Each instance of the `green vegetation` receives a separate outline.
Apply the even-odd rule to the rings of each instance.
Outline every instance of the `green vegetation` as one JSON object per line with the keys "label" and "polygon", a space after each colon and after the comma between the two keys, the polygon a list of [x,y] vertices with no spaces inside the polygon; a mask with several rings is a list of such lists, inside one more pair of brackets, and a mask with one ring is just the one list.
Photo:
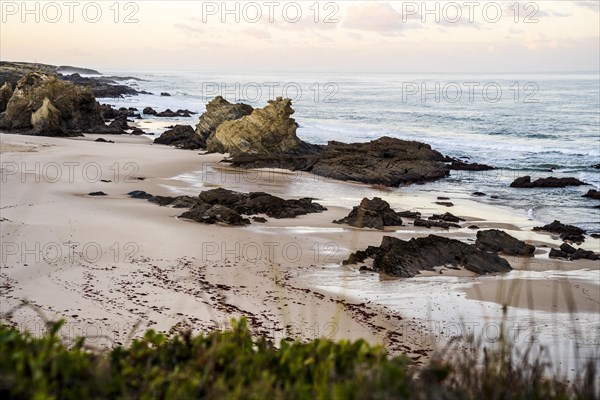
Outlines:
{"label": "green vegetation", "polygon": [[483,357],[477,352],[449,351],[450,356],[434,360],[426,367],[415,367],[407,357],[388,357],[383,348],[371,346],[360,340],[356,342],[317,340],[306,343],[281,341],[279,348],[262,339],[254,340],[244,319],[233,323],[232,330],[196,336],[184,332],[172,337],[150,331],[127,347],[117,347],[104,353],[87,351],[82,338],[68,349],[57,336],[62,323],[50,323],[45,337],[37,338],[0,324],[0,398],[38,399],[138,398],[147,399],[390,399],[414,398],[421,399],[498,399],[593,398],[596,366],[591,363],[575,382],[568,384],[544,376],[545,365],[538,361],[529,362],[528,355],[517,361],[510,345],[501,346],[495,351],[486,350]]}

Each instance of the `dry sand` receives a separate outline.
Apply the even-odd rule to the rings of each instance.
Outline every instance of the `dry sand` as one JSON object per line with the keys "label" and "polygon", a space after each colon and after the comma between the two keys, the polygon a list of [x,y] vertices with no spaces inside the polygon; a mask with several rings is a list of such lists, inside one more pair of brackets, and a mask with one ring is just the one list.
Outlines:
{"label": "dry sand", "polygon": [[[150,144],[147,138],[127,136],[102,136],[117,143],[94,143],[95,135],[71,139],[1,135],[0,153],[2,158],[1,225],[2,255],[0,312],[5,313],[25,300],[39,307],[50,318],[66,318],[65,337],[103,335],[109,338],[91,339],[92,344],[123,343],[150,326],[163,331],[186,326],[198,331],[227,326],[231,318],[246,316],[256,334],[276,340],[286,337],[352,339],[360,338],[385,345],[393,353],[406,352],[417,361],[427,355],[435,343],[414,324],[383,306],[360,302],[310,287],[301,279],[304,273],[343,261],[351,251],[379,244],[384,233],[406,238],[434,233],[471,241],[476,233],[465,227],[476,222],[481,228],[501,227],[516,237],[547,246],[559,246],[560,242],[548,235],[531,231],[531,221],[502,209],[476,203],[470,199],[452,199],[456,206],[449,211],[467,219],[463,228],[452,231],[417,229],[411,225],[385,231],[355,229],[330,223],[349,213],[347,208],[335,205],[336,187],[365,192],[365,185],[330,182],[332,193],[327,212],[243,227],[209,226],[175,218],[183,211],[128,198],[125,193],[138,189],[157,195],[172,195],[174,190],[192,191],[183,180],[174,177],[209,166],[226,174],[236,174],[218,164],[222,157]],[[246,191],[261,190],[288,198],[305,196],[281,173],[271,173],[269,179],[243,179],[231,185],[229,179],[221,185],[231,189]],[[547,259],[548,247],[534,260],[507,258],[515,268],[541,270],[596,268],[597,264],[581,262],[555,262]],[[401,199],[404,208],[428,212],[445,212],[449,209],[435,204],[437,194],[416,194],[408,189]],[[508,301],[497,280],[474,287],[468,295],[486,301]],[[18,310],[9,320],[25,329],[40,333],[44,327],[37,313],[28,308]],[[535,291],[534,301],[552,308],[554,293],[547,282],[532,280],[526,284]],[[586,310],[599,302],[592,283],[584,283],[574,300]],[[509,303],[520,308],[528,304],[525,295]],[[385,200],[393,195],[380,189],[377,193]],[[103,191],[107,196],[91,197],[88,192]],[[206,182],[205,187],[219,186],[219,182]],[[585,246],[597,246],[597,240]]]}

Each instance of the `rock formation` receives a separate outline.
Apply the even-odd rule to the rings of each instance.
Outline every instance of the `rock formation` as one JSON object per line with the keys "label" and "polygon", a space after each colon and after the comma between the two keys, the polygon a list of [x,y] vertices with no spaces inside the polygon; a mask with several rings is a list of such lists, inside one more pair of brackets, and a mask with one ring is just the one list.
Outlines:
{"label": "rock formation", "polygon": [[580,243],[584,242],[585,238],[584,237],[585,231],[582,229],[572,225],[568,225],[560,223],[560,221],[556,220],[550,224],[540,227],[534,227],[533,230],[536,231],[543,231],[555,233],[558,233],[561,239],[565,241],[570,241],[576,243]]}
{"label": "rock formation", "polygon": [[533,256],[535,251],[535,247],[513,237],[505,232],[495,229],[478,231],[475,246],[482,250],[493,252],[501,252],[508,255],[519,256]]}
{"label": "rock formation", "polygon": [[253,108],[248,105],[240,103],[236,104],[232,104],[220,96],[217,96],[206,105],[206,111],[202,114],[196,127],[196,134],[201,137],[205,142],[210,136],[214,135],[217,129],[223,122],[236,120],[244,116],[249,115],[253,112]]}
{"label": "rock formation", "polygon": [[260,155],[277,155],[298,153],[308,146],[296,136],[297,123],[290,116],[295,112],[291,107],[291,100],[279,97],[275,100],[270,100],[266,107],[254,110],[251,114],[235,120],[225,121],[218,126],[215,133],[207,141],[207,150],[213,152],[229,153],[233,155],[245,154]]}
{"label": "rock formation", "polygon": [[221,222],[234,225],[244,225],[251,222],[241,215],[249,215],[264,214],[273,218],[293,218],[300,215],[325,211],[326,208],[308,198],[286,200],[263,192],[252,192],[247,194],[219,188],[201,192],[198,197],[182,196],[175,197],[155,196],[142,191],[135,191],[128,193],[132,198],[144,199],[163,206],[169,205],[175,208],[191,208],[180,217],[194,220],[199,222],[212,223]]}
{"label": "rock formation", "polygon": [[564,242],[560,247],[560,249],[554,249],[554,248],[550,250],[549,257],[554,258],[562,258],[571,260],[586,259],[595,261],[596,260],[600,260],[600,256],[592,251],[585,250],[580,248],[576,249]]}
{"label": "rock formation", "polygon": [[9,82],[5,82],[0,89],[0,113],[4,112],[6,109],[8,103],[13,93],[13,91],[12,84]]}
{"label": "rock formation", "polygon": [[532,182],[530,176],[524,176],[516,179],[511,183],[510,187],[519,188],[562,188],[568,186],[576,186],[585,185],[587,184],[573,177],[560,178],[552,177],[544,178],[540,178]]}
{"label": "rock formation", "polygon": [[364,197],[359,206],[355,206],[348,216],[339,220],[333,221],[333,223],[342,224],[347,224],[356,227],[363,228],[365,227],[378,229],[382,229],[386,226],[402,226],[402,218],[392,209],[388,203],[380,198],[376,197],[371,200]]}
{"label": "rock formation", "polygon": [[[15,132],[34,134],[43,134],[46,130],[54,135],[58,132],[55,128],[55,119],[58,111],[60,118],[61,135],[72,136],[78,135],[82,132],[101,132],[105,127],[98,104],[90,88],[77,86],[71,83],[59,80],[55,76],[32,72],[20,79],[8,103],[5,111],[0,116],[0,127]],[[37,112],[35,119],[36,126],[33,125],[33,115]]]}
{"label": "rock formation", "polygon": [[507,272],[512,269],[507,261],[495,254],[483,251],[474,246],[456,240],[429,234],[428,237],[412,239],[406,241],[385,235],[379,247],[370,246],[364,251],[359,251],[350,255],[344,264],[353,264],[363,262],[368,258],[373,258],[373,271],[382,272],[388,275],[402,277],[412,277],[425,270],[433,271],[435,267],[439,267],[451,265],[455,267],[463,267],[470,271],[480,274],[500,272]]}
{"label": "rock formation", "polygon": [[175,125],[173,128],[166,131],[159,137],[154,140],[154,143],[174,146],[178,148],[191,150],[203,148],[205,147],[205,143],[200,136],[197,135],[192,127],[188,125]]}
{"label": "rock formation", "polygon": [[600,200],[600,191],[594,190],[595,189],[591,189],[585,194],[581,196],[584,197],[591,198],[596,200]]}
{"label": "rock formation", "polygon": [[47,97],[44,99],[41,107],[31,115],[32,134],[46,136],[64,136],[65,133],[61,125],[62,118],[61,113],[51,102]]}

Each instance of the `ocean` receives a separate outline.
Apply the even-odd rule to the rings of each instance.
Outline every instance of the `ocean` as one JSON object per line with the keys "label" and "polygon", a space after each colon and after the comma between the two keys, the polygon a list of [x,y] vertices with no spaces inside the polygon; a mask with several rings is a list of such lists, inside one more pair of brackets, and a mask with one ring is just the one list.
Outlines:
{"label": "ocean", "polygon": [[[600,78],[597,73],[533,74],[484,75],[480,74],[358,74],[306,73],[240,74],[184,71],[179,72],[104,70],[105,75],[136,76],[145,81],[125,81],[131,86],[156,94],[120,99],[98,99],[112,105],[143,108],[149,105],[157,110],[185,108],[200,113],[205,110],[205,103],[219,94],[233,102],[244,102],[262,108],[268,100],[280,96],[292,98],[300,138],[309,142],[323,144],[331,140],[350,142],[368,141],[384,136],[424,142],[446,155],[495,166],[498,170],[482,172],[453,171],[448,179],[419,186],[416,190],[444,192],[451,196],[464,196],[476,191],[488,194],[476,200],[512,209],[540,223],[550,223],[555,219],[578,226],[591,232],[600,232],[600,210],[596,201],[580,196],[592,188],[600,189],[600,170],[592,167],[600,162]],[[590,185],[560,189],[513,189],[508,186],[517,177],[529,174],[532,178],[574,176]],[[151,116],[148,126],[151,133],[160,134],[168,124],[177,123],[196,125],[195,117],[161,120]],[[168,92],[172,96],[159,96],[160,92]]]}

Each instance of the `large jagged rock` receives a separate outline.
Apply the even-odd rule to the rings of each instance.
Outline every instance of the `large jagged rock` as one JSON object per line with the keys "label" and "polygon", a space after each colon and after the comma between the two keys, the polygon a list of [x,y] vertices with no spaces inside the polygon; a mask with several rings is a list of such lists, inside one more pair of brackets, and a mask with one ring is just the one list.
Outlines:
{"label": "large jagged rock", "polygon": [[33,129],[32,114],[42,107],[46,97],[60,113],[61,119],[60,124],[66,136],[76,136],[84,132],[101,132],[105,127],[98,104],[90,88],[78,86],[71,83],[59,80],[56,76],[33,72],[20,79],[14,92],[7,105],[6,111],[1,114],[0,127],[10,131],[28,134],[36,134]]}
{"label": "large jagged rock", "polygon": [[41,107],[31,115],[32,133],[36,135],[45,136],[64,136],[65,133],[61,125],[61,119],[62,121],[61,113],[51,102],[48,98],[45,98]]}
{"label": "large jagged rock", "polygon": [[576,186],[585,185],[587,184],[573,177],[560,178],[552,177],[544,178],[540,178],[532,182],[530,176],[524,176],[515,179],[511,184],[510,187],[517,188],[562,188],[568,186]]}
{"label": "large jagged rock", "polygon": [[0,89],[0,113],[4,112],[11,97],[12,97],[13,91],[12,84],[9,82],[5,82]]}
{"label": "large jagged rock", "polygon": [[449,167],[444,163],[452,160],[434,150],[427,144],[388,137],[384,137],[365,143],[344,143],[332,141],[325,146],[312,146],[300,154],[268,155],[252,155],[244,154],[233,157],[232,166],[246,168],[280,168],[294,170],[307,171],[320,176],[345,181],[356,181],[371,184],[377,184],[394,187],[419,182],[433,181],[449,175]]}
{"label": "large jagged rock", "polygon": [[474,246],[456,240],[434,235],[422,238],[415,238],[405,241],[394,237],[384,236],[379,247],[369,246],[366,250],[354,253],[343,263],[350,264],[362,262],[368,258],[373,258],[373,270],[393,276],[406,277],[412,277],[425,270],[433,271],[435,267],[447,266],[462,267],[478,274],[484,274],[500,272],[507,272],[512,269],[507,261],[496,254],[483,251]]}
{"label": "large jagged rock", "polygon": [[226,121],[220,124],[213,135],[207,140],[207,150],[212,152],[229,153],[233,155],[245,154],[262,155],[277,155],[298,153],[309,146],[296,136],[297,123],[290,117],[294,112],[291,106],[291,100],[279,97],[275,100],[270,100],[268,105],[261,109],[255,109],[251,114],[232,121]]}
{"label": "large jagged rock", "polygon": [[536,231],[543,231],[555,233],[558,233],[560,237],[563,241],[570,241],[576,243],[582,243],[585,239],[584,235],[586,231],[576,226],[559,223],[561,222],[555,219],[552,223],[541,227],[534,227],[533,230]]}
{"label": "large jagged rock", "polygon": [[365,227],[378,229],[382,229],[386,226],[402,226],[402,219],[390,206],[387,202],[375,196],[372,201],[364,197],[359,206],[355,206],[348,216],[339,220],[333,221],[333,223],[340,224],[347,224],[356,227],[363,228]]}
{"label": "large jagged rock", "polygon": [[477,232],[477,238],[475,246],[483,250],[493,252],[501,252],[508,255],[519,256],[533,256],[535,250],[535,246],[529,245],[524,242],[513,237],[505,232],[495,229],[485,230]]}
{"label": "large jagged rock", "polygon": [[196,126],[196,134],[205,141],[211,136],[214,135],[217,129],[223,122],[236,120],[252,113],[254,109],[249,105],[240,103],[236,104],[232,104],[220,96],[217,96],[206,105],[206,111],[201,115],[198,123]]}
{"label": "large jagged rock", "polygon": [[166,131],[159,137],[154,140],[154,143],[174,146],[178,148],[191,150],[203,148],[205,147],[205,143],[201,137],[197,135],[192,127],[188,125],[177,125]]}
{"label": "large jagged rock", "polygon": [[600,191],[598,191],[594,189],[591,189],[585,194],[581,196],[584,197],[591,198],[596,200],[600,200]]}

